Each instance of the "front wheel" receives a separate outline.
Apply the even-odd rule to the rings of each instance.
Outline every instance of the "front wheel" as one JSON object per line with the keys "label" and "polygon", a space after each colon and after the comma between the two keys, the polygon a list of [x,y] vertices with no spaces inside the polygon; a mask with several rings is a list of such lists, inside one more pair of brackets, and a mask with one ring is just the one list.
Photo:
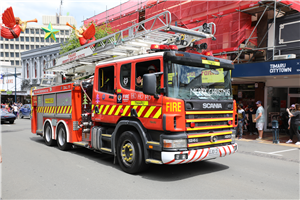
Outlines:
{"label": "front wheel", "polygon": [[65,151],[71,149],[71,146],[73,146],[69,143],[67,143],[67,135],[66,130],[64,126],[64,125],[61,124],[57,129],[58,134],[57,135],[57,144],[59,149]]}
{"label": "front wheel", "polygon": [[46,124],[44,128],[44,139],[45,143],[47,146],[51,146],[55,145],[55,140],[52,139],[52,129],[49,123],[46,123]]}
{"label": "front wheel", "polygon": [[117,158],[122,170],[128,173],[133,174],[140,172],[146,169],[147,168],[147,164],[145,162],[141,140],[137,134],[137,133],[130,131],[125,131],[120,137],[117,144]]}

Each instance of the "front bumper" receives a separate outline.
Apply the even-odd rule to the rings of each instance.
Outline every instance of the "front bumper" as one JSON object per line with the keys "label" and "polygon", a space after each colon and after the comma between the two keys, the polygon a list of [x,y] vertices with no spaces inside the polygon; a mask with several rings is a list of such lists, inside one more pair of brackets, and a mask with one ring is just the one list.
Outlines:
{"label": "front bumper", "polygon": [[[238,146],[235,142],[235,144],[210,148],[192,150],[188,151],[170,152],[162,152],[161,155],[161,160],[163,164],[181,164],[195,162],[212,159],[219,157],[223,157],[234,153],[238,150]],[[189,158],[182,160],[175,160],[175,156],[179,154],[187,154]]]}

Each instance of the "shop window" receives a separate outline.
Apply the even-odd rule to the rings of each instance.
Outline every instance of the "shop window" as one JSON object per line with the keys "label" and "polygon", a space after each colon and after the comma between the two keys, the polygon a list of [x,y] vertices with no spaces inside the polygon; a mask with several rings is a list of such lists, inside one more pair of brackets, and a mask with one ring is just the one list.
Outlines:
{"label": "shop window", "polygon": [[300,94],[300,88],[289,88],[289,94]]}
{"label": "shop window", "polygon": [[109,94],[114,94],[114,86],[115,88],[114,81],[114,66],[109,66],[111,67],[100,68],[98,72],[99,73],[99,77],[98,90],[102,92],[111,93]]}
{"label": "shop window", "polygon": [[131,64],[129,63],[130,64],[125,64],[121,66],[120,75],[120,82],[122,87],[126,89],[130,89],[131,77]]}

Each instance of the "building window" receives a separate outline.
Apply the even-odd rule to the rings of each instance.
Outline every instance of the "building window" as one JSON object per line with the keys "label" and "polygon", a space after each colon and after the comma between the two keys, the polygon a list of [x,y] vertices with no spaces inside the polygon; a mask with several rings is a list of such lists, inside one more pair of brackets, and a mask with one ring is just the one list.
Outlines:
{"label": "building window", "polygon": [[16,65],[19,65],[19,61],[16,61]]}
{"label": "building window", "polygon": [[7,52],[5,52],[5,57],[9,58],[7,57],[9,57],[9,53]]}
{"label": "building window", "polygon": [[29,34],[29,29],[25,29],[25,33],[28,34]]}
{"label": "building window", "polygon": [[14,53],[12,51],[10,54],[11,59],[12,58],[14,57]]}
{"label": "building window", "polygon": [[31,37],[31,42],[34,42],[34,37]]}
{"label": "building window", "polygon": [[36,42],[39,42],[39,37],[36,37]]}
{"label": "building window", "polygon": [[6,38],[5,41],[9,41],[10,40]]}
{"label": "building window", "polygon": [[64,38],[63,38],[60,39],[62,44],[64,42]]}
{"label": "building window", "polygon": [[10,44],[10,49],[14,49],[14,45],[12,44]]}
{"label": "building window", "polygon": [[59,44],[60,39],[59,41],[59,38],[56,38],[56,39]]}
{"label": "building window", "polygon": [[34,29],[30,29],[31,34],[34,34]]}
{"label": "building window", "polygon": [[26,42],[29,42],[29,37],[26,37]]}
{"label": "building window", "polygon": [[26,45],[26,50],[29,50],[29,45]]}
{"label": "building window", "polygon": [[24,37],[22,36],[20,37],[21,41],[24,41]]}
{"label": "building window", "polygon": [[44,34],[44,30],[41,30],[41,34],[43,35]]}
{"label": "building window", "polygon": [[69,35],[69,31],[67,30],[65,30],[65,35]]}
{"label": "building window", "polygon": [[21,49],[24,49],[24,45],[21,45]]}
{"label": "building window", "polygon": [[1,53],[1,57],[4,57],[4,53],[2,51]]}
{"label": "building window", "polygon": [[44,38],[41,38],[41,42],[44,42]]}
{"label": "building window", "polygon": [[29,66],[27,62],[26,68],[27,74],[27,78],[29,78]]}
{"label": "building window", "polygon": [[15,45],[16,49],[19,49],[19,45],[17,44]]}
{"label": "building window", "polygon": [[10,61],[12,66],[14,65],[14,61]]}
{"label": "building window", "polygon": [[41,48],[45,46],[43,45],[40,46]]}
{"label": "building window", "polygon": [[1,41],[3,41],[3,37],[0,37]]}
{"label": "building window", "polygon": [[37,78],[37,63],[35,62],[34,66],[34,70],[35,76],[33,77]]}
{"label": "building window", "polygon": [[39,48],[39,45],[36,45],[35,47],[36,49]]}
{"label": "building window", "polygon": [[4,45],[2,43],[1,45],[1,49],[4,49]]}
{"label": "building window", "polygon": [[19,38],[15,38],[15,41],[19,41]]}
{"label": "building window", "polygon": [[34,49],[34,45],[31,45],[31,49]]}
{"label": "building window", "polygon": [[19,57],[19,53],[15,53],[16,57]]}
{"label": "building window", "polygon": [[9,45],[7,44],[5,44],[5,49],[9,49]]}
{"label": "building window", "polygon": [[46,42],[49,42],[49,38],[48,39],[47,37]]}
{"label": "building window", "polygon": [[64,35],[64,30],[60,30],[60,34],[63,35]]}
{"label": "building window", "polygon": [[36,29],[36,34],[39,34],[39,29]]}

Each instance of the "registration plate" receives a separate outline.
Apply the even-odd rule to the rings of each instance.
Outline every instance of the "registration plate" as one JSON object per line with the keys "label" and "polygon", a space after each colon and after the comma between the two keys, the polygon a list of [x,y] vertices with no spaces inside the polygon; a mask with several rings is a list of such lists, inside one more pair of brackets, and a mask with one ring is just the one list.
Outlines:
{"label": "registration plate", "polygon": [[188,159],[188,154],[175,154],[175,160],[183,160]]}
{"label": "registration plate", "polygon": [[219,149],[217,148],[211,148],[209,151],[210,156],[211,155],[215,155],[219,153]]}

